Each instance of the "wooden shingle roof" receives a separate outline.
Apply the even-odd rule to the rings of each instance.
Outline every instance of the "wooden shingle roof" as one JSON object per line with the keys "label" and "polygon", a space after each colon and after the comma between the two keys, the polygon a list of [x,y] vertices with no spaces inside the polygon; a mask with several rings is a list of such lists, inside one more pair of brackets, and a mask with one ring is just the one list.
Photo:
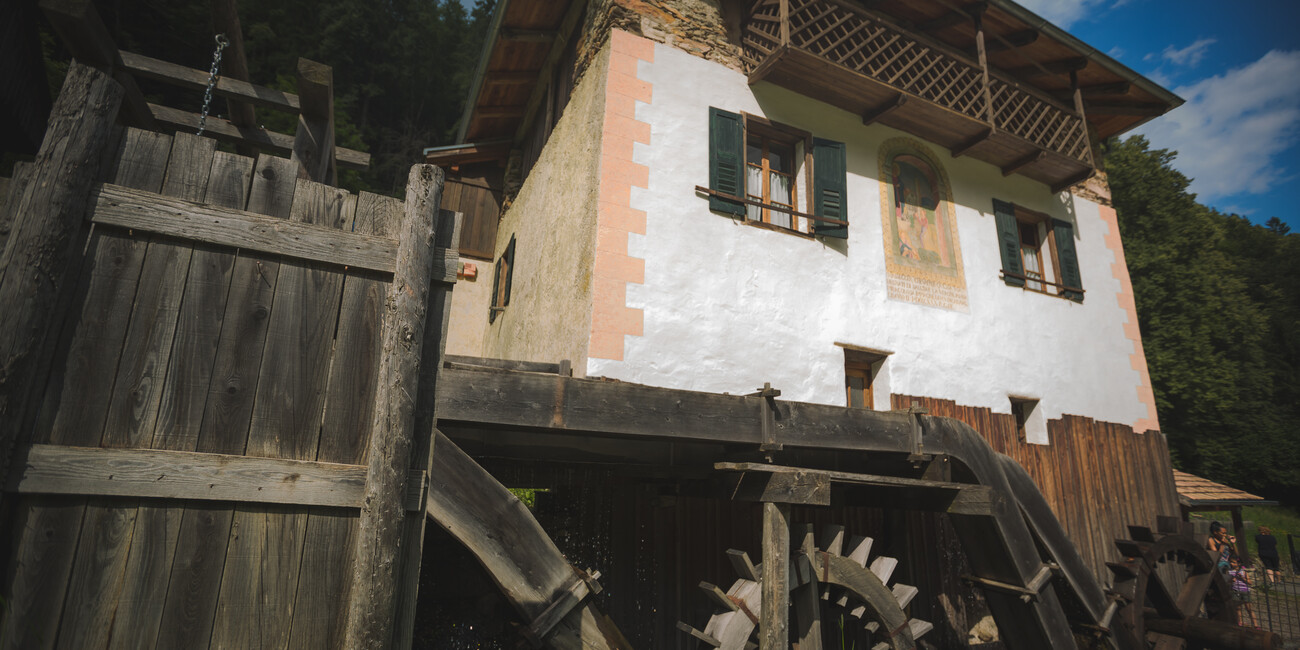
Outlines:
{"label": "wooden shingle roof", "polygon": [[1176,488],[1181,503],[1186,506],[1267,505],[1275,505],[1274,501],[1191,474],[1177,470],[1173,470]]}

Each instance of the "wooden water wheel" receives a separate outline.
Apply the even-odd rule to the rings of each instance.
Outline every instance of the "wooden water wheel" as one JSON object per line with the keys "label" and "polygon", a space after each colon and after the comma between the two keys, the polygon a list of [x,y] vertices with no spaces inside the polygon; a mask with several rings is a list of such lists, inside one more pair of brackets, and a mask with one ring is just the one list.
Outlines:
{"label": "wooden water wheel", "polygon": [[[905,609],[918,592],[915,587],[902,584],[888,585],[898,560],[878,555],[867,565],[873,541],[870,537],[855,537],[844,545],[844,526],[827,526],[819,547],[813,543],[810,528],[803,536],[798,551],[792,554],[790,581],[795,628],[804,630],[799,650],[816,650],[821,647],[821,620],[829,620],[846,630],[854,627],[869,634],[871,650],[907,650],[916,647],[916,639],[934,627],[931,623],[908,617]],[[722,610],[711,617],[703,632],[681,622],[677,626],[708,646],[728,650],[741,650],[754,646],[751,638],[760,626],[762,572],[743,551],[728,550],[728,556],[739,577],[726,592],[706,581],[698,585]]]}
{"label": "wooden water wheel", "polygon": [[1206,630],[1235,627],[1235,612],[1230,600],[1229,586],[1204,546],[1174,525],[1163,525],[1164,532],[1154,533],[1147,527],[1129,526],[1131,539],[1117,539],[1115,543],[1125,558],[1121,563],[1107,563],[1115,577],[1112,594],[1119,599],[1120,607],[1110,628],[1123,647],[1174,650],[1204,647]]}

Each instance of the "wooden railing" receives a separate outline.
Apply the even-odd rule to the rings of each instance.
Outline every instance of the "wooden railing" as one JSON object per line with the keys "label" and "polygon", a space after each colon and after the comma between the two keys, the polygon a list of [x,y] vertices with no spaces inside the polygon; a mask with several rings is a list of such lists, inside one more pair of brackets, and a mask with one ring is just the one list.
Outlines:
{"label": "wooden railing", "polygon": [[1058,153],[1092,165],[1084,119],[1050,97],[993,70],[986,71],[980,62],[946,45],[904,30],[884,17],[840,0],[768,0],[757,3],[748,17],[743,34],[743,58],[750,73],[784,48],[799,48],[897,89],[1021,138],[1042,149]]}

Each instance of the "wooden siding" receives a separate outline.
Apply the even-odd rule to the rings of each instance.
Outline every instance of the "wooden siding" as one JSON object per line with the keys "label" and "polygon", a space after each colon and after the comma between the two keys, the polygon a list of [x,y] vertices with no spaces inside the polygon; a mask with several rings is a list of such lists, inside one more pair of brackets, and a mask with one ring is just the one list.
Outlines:
{"label": "wooden siding", "polygon": [[500,214],[503,171],[494,163],[472,165],[464,165],[459,172],[450,172],[445,183],[442,198],[442,209],[463,213],[464,217],[459,247],[461,255],[487,260],[493,259],[496,234]]}
{"label": "wooden siding", "polygon": [[1127,525],[1139,525],[1157,529],[1157,516],[1180,516],[1168,448],[1164,436],[1158,432],[1135,433],[1131,427],[1069,415],[1048,422],[1049,445],[1032,444],[1018,439],[1014,415],[995,413],[986,408],[961,406],[949,400],[901,395],[891,395],[894,408],[906,408],[915,404],[928,409],[931,415],[950,417],[966,423],[981,433],[994,449],[1018,461],[1034,480],[1093,573],[1103,585],[1111,582],[1105,563],[1119,559],[1113,542],[1117,538],[1128,538]]}

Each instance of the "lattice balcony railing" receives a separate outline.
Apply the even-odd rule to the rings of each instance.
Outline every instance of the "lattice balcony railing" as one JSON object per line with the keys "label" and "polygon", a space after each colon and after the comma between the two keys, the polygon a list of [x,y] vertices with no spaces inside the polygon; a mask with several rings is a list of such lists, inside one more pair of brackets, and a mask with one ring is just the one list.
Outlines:
{"label": "lattice balcony railing", "polygon": [[[896,88],[980,121],[990,122],[981,69],[939,48],[920,41],[864,11],[836,2],[825,0],[787,0],[789,47],[799,48]],[[1090,164],[1086,131],[1081,117],[1013,85],[995,74],[990,79],[989,95],[992,101],[992,125],[1045,148]],[[781,42],[781,0],[759,0],[751,12],[743,37],[743,55],[750,72],[779,49]]]}

